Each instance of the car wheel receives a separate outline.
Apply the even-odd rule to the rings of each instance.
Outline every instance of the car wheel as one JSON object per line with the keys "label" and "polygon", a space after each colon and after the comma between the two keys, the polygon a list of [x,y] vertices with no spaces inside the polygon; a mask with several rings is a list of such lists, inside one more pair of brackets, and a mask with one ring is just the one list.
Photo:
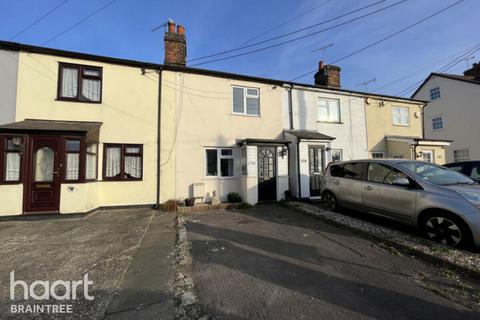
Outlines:
{"label": "car wheel", "polygon": [[329,191],[325,191],[322,196],[323,203],[326,210],[332,211],[336,211],[338,207],[337,200],[334,194],[333,193]]}
{"label": "car wheel", "polygon": [[469,245],[471,241],[471,233],[467,225],[460,219],[453,215],[441,213],[436,214],[431,214],[425,218],[422,228],[426,237],[433,241],[446,245],[457,247],[461,247]]}

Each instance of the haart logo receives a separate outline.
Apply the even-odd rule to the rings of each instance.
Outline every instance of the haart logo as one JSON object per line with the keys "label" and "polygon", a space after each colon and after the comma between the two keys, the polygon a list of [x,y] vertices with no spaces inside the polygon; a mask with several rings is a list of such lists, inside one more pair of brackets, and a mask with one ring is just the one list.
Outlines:
{"label": "haart logo", "polygon": [[[93,281],[90,281],[87,273],[83,276],[83,280],[75,281],[69,281],[57,280],[50,283],[50,281],[37,280],[29,284],[22,280],[15,280],[15,271],[11,271],[10,276],[10,299],[15,301],[15,291],[18,287],[22,289],[22,296],[23,300],[28,300],[32,299],[38,301],[46,301],[53,299],[60,301],[69,301],[78,299],[77,291],[83,292],[83,298],[91,301],[95,298],[89,294],[89,286],[93,285]],[[72,313],[72,304],[40,304],[24,305],[26,304],[16,305],[11,304],[10,313]]]}

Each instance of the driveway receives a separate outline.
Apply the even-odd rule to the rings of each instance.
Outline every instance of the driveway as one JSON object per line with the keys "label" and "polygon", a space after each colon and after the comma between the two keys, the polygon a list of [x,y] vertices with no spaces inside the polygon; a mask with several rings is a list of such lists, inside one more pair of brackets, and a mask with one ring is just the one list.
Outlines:
{"label": "driveway", "polygon": [[[399,254],[394,254],[348,232],[282,207],[274,205],[265,205],[244,211],[226,211],[219,213],[191,214],[187,216],[188,239],[192,246],[193,269],[192,275],[202,308],[214,316],[224,319],[431,319],[479,319],[480,313],[438,295],[427,289],[426,281],[434,282],[435,268],[430,265]],[[440,283],[443,279],[436,279]]]}
{"label": "driveway", "polygon": [[[0,319],[121,319],[138,318],[173,319],[174,314],[172,293],[170,282],[172,276],[175,233],[172,215],[161,215],[157,212],[147,209],[124,209],[120,210],[106,210],[90,215],[31,217],[22,221],[0,221]],[[89,294],[94,297],[93,302],[84,298],[82,286],[77,292],[80,299],[71,301],[35,301],[30,297],[26,302],[21,299],[23,291],[19,284],[16,288],[16,302],[10,301],[10,271],[15,271],[15,280],[23,280],[29,285],[36,280],[44,280],[52,282],[56,280],[71,281],[83,280],[86,273],[93,284],[89,286]],[[72,314],[10,314],[11,304],[25,305],[40,304],[72,304]],[[36,294],[42,294],[41,286]],[[65,294],[64,288],[58,294]]]}

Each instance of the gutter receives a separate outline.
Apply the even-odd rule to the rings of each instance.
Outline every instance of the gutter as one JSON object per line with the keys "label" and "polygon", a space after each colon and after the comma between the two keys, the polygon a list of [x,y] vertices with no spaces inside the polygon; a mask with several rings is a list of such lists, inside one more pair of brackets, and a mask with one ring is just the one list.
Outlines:
{"label": "gutter", "polygon": [[157,179],[156,184],[157,182],[156,191],[156,203],[153,208],[159,211],[160,207],[160,192],[161,160],[161,113],[162,109],[161,105],[162,99],[162,68],[158,72],[158,82],[159,80],[158,89],[158,99],[157,122],[158,120],[157,129]]}

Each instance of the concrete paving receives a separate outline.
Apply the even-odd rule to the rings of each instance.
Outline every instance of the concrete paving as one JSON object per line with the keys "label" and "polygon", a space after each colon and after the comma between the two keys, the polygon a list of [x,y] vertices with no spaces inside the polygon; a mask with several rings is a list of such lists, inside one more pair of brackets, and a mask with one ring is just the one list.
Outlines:
{"label": "concrete paving", "polygon": [[[70,218],[59,216],[36,217],[19,221],[0,221],[0,319],[104,319],[108,309],[107,319],[129,319],[133,318],[152,319],[172,319],[174,314],[172,296],[169,279],[172,274],[172,260],[174,242],[173,215],[160,215],[156,210],[138,209],[106,210],[87,216],[77,216]],[[23,300],[21,286],[17,286],[15,292],[15,302],[10,300],[10,271],[15,271],[15,280],[22,280],[29,284],[36,280],[56,281],[54,280],[73,281],[81,280],[87,272],[92,283],[89,293],[94,297],[93,302],[84,298],[80,286],[79,299],[67,301],[57,301],[52,299],[45,301]],[[11,304],[26,305],[41,304],[72,304],[73,314],[10,314]]]}
{"label": "concrete paving", "polygon": [[273,205],[265,205],[241,212],[227,211],[220,213],[191,214],[187,216],[188,239],[192,244],[193,278],[202,308],[215,317],[226,319],[408,319],[480,319],[480,313],[439,296],[424,287],[420,281],[435,271],[433,266],[403,255],[395,255],[379,248],[367,240],[357,237],[351,233],[326,224],[320,221],[285,208]]}

